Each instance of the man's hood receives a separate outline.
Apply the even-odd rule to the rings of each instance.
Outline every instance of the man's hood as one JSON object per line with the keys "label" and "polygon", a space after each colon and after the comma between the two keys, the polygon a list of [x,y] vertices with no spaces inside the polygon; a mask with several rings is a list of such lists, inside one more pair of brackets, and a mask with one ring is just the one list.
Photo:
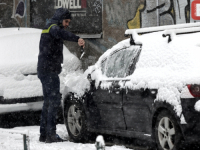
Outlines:
{"label": "man's hood", "polygon": [[51,19],[50,23],[53,24],[61,25],[62,27],[62,23],[63,19],[66,19],[64,18],[67,13],[70,13],[68,9],[60,8],[56,10],[53,17]]}

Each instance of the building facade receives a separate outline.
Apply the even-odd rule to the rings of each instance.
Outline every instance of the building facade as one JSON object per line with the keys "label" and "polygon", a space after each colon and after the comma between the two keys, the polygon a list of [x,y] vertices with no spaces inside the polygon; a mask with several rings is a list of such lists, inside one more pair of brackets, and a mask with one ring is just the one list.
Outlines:
{"label": "building facade", "polygon": [[[125,30],[128,29],[142,28],[156,26],[191,23],[195,22],[191,16],[191,3],[195,0],[0,0],[0,27],[29,27],[42,29],[52,16],[57,8],[63,7],[64,8],[68,8],[72,13],[73,19],[69,28],[70,31],[78,35],[86,40],[86,46],[85,51],[86,53],[81,60],[83,65],[84,71],[89,66],[95,63],[98,59],[100,55],[120,41],[125,39],[124,34]],[[76,43],[69,42],[65,42],[65,44],[71,52],[80,58],[80,49]]]}

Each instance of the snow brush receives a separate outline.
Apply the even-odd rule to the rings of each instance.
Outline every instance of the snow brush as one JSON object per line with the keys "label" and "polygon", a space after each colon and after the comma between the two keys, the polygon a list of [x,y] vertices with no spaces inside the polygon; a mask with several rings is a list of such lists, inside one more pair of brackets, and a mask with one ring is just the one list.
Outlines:
{"label": "snow brush", "polygon": [[83,46],[81,46],[81,55],[80,59],[82,59],[83,55],[84,57],[85,52],[83,48]]}

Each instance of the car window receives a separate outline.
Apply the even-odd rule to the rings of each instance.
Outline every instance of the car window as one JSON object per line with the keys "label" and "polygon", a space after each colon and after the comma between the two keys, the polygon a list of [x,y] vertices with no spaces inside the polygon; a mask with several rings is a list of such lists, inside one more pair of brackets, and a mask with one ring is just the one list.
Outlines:
{"label": "car window", "polygon": [[134,55],[135,53],[135,55],[131,61],[129,68],[129,72],[128,75],[134,74],[133,73],[136,67],[136,63],[138,62],[141,51],[140,47],[139,49],[138,47],[135,51]]}
{"label": "car window", "polygon": [[102,62],[102,66],[104,69],[103,73],[108,77],[118,77],[120,78],[128,76],[130,73],[130,71],[129,70],[131,66],[135,65],[134,62],[135,62],[134,59],[137,55],[139,51],[139,48],[134,46],[131,46],[120,50],[118,50],[111,54],[103,64]]}

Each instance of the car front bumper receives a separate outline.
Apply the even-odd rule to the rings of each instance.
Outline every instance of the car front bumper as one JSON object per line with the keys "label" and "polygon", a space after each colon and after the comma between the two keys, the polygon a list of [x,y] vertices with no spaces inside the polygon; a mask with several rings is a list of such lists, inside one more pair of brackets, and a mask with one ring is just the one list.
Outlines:
{"label": "car front bumper", "polygon": [[39,101],[41,102],[35,102],[25,103],[9,104],[0,104],[0,114],[8,113],[13,112],[26,111],[31,110],[35,111],[42,110],[43,102],[44,101]]}

